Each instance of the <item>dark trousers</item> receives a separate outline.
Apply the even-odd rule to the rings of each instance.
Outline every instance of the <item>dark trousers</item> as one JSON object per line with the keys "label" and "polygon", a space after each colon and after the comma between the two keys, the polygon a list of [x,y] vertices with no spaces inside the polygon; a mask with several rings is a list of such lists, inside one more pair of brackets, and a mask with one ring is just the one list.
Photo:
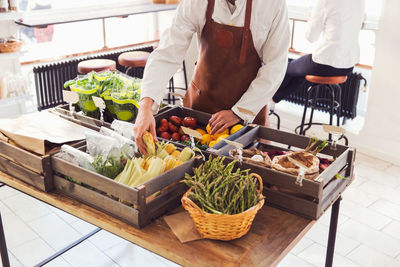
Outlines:
{"label": "dark trousers", "polygon": [[277,91],[273,97],[273,101],[276,103],[280,102],[281,100],[303,86],[303,84],[307,82],[305,78],[306,75],[327,76],[346,76],[352,73],[353,67],[344,69],[342,68],[336,68],[328,65],[320,64],[316,63],[312,61],[312,55],[310,54],[301,57],[295,60],[292,60],[288,65],[284,80]]}

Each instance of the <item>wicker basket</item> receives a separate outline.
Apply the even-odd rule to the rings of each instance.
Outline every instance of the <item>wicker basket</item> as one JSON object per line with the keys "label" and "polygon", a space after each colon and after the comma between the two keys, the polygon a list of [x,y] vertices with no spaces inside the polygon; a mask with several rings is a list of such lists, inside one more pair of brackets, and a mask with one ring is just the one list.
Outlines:
{"label": "wicker basket", "polygon": [[14,40],[3,43],[0,43],[0,53],[7,53],[20,51],[20,50],[22,46],[22,41]]}
{"label": "wicker basket", "polygon": [[[189,213],[195,224],[197,230],[203,238],[222,240],[228,241],[239,238],[248,233],[256,214],[262,207],[264,203],[264,199],[260,200],[258,204],[247,210],[241,213],[232,215],[225,214],[221,215],[208,213],[202,210],[191,200],[186,196],[190,193],[191,189],[189,189],[182,198],[182,205]],[[260,185],[260,192],[262,192],[263,184],[260,176],[253,173],[249,175],[256,177],[259,181]]]}

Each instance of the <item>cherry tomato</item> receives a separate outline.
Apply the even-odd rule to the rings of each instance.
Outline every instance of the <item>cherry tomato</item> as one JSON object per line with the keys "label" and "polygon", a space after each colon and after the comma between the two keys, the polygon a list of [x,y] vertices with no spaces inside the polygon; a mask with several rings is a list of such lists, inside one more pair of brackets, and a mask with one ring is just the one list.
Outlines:
{"label": "cherry tomato", "polygon": [[184,126],[192,128],[195,128],[197,124],[197,120],[195,118],[191,117],[185,117],[183,120],[183,122]]}
{"label": "cherry tomato", "polygon": [[165,140],[170,140],[171,139],[171,135],[167,132],[162,132],[160,136],[162,138],[167,139]]}
{"label": "cherry tomato", "polygon": [[178,132],[174,132],[174,134],[173,132],[171,136],[174,141],[180,141],[180,136]]}

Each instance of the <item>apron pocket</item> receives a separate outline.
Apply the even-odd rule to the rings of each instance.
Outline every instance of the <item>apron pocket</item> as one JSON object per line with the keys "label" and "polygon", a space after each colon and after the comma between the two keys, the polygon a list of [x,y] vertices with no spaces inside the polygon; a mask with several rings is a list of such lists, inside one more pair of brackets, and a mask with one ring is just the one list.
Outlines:
{"label": "apron pocket", "polygon": [[227,48],[232,46],[233,40],[233,33],[229,31],[223,30],[218,30],[216,33],[216,42],[220,47],[224,47]]}

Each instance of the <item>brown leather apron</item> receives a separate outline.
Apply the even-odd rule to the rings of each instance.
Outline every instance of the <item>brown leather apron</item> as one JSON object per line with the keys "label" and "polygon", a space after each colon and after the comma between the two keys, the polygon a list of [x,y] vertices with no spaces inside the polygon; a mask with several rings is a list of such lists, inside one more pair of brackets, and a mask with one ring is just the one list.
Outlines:
{"label": "brown leather apron", "polygon": [[[251,83],[256,77],[258,71],[261,66],[261,61],[254,47],[253,40],[250,27],[252,0],[247,0],[244,27],[239,27],[221,24],[214,22],[212,18],[215,0],[208,0],[208,5],[206,13],[206,22],[201,34],[199,58],[193,78],[183,101],[183,106],[210,113],[215,113],[222,110],[229,110],[236,104],[249,87]],[[253,122],[262,125],[266,125],[267,121],[267,109],[266,105],[259,113]]]}

